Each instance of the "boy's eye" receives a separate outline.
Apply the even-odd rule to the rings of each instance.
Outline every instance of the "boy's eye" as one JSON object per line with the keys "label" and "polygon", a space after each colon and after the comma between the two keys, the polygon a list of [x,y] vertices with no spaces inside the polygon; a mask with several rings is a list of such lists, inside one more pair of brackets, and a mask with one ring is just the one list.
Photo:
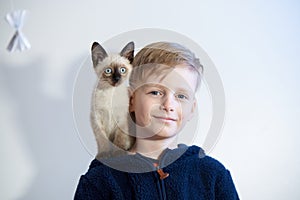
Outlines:
{"label": "boy's eye", "polygon": [[105,71],[106,74],[111,74],[112,73],[112,69],[110,68],[106,68]]}
{"label": "boy's eye", "polygon": [[182,99],[187,99],[189,98],[185,95],[183,94],[179,94],[178,93],[177,98]]}
{"label": "boy's eye", "polygon": [[157,96],[162,95],[162,92],[158,91],[150,91],[152,92],[148,92],[151,94]]}
{"label": "boy's eye", "polygon": [[126,68],[125,67],[121,67],[120,70],[120,71],[123,75],[126,71]]}

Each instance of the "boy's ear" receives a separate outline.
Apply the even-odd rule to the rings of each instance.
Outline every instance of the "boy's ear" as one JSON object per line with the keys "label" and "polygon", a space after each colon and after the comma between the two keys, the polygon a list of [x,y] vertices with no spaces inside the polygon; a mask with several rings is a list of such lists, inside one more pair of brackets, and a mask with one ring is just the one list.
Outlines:
{"label": "boy's ear", "polygon": [[130,114],[132,112],[134,112],[133,106],[134,96],[134,92],[130,89],[128,89],[129,97],[129,110]]}
{"label": "boy's ear", "polygon": [[192,107],[190,115],[188,118],[188,122],[189,121],[194,117],[195,112],[197,108],[197,102],[195,98],[194,101],[192,104],[193,104]]}

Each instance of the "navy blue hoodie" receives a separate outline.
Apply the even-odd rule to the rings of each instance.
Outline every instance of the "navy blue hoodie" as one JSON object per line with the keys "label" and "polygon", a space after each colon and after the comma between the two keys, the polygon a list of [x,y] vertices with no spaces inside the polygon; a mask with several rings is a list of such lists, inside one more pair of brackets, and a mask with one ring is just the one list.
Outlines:
{"label": "navy blue hoodie", "polygon": [[[76,200],[92,200],[101,199],[130,200],[130,199],[151,200],[165,199],[176,200],[184,199],[211,200],[215,199],[222,200],[235,200],[239,199],[229,171],[218,161],[210,157],[205,155],[203,150],[199,147],[195,146],[188,147],[182,144],[179,148],[173,150],[167,149],[163,152],[160,160],[156,162],[155,160],[145,157],[140,154],[120,156],[116,158],[100,160],[94,159],[91,164],[87,173],[80,178],[74,198]],[[121,165],[122,171],[116,169],[120,169]]]}

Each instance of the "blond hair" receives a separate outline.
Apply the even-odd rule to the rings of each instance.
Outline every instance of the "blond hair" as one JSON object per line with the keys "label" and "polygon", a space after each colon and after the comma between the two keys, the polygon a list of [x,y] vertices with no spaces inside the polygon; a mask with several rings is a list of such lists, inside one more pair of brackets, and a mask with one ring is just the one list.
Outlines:
{"label": "blond hair", "polygon": [[185,64],[191,68],[193,72],[197,72],[197,81],[196,90],[199,86],[201,81],[201,76],[203,72],[203,67],[200,63],[199,59],[195,57],[194,53],[188,49],[181,45],[177,43],[165,42],[156,42],[146,46],[138,52],[134,58],[132,65],[133,65],[133,69],[132,73],[130,77],[130,87],[135,90],[140,82],[141,83],[151,76],[156,75],[154,76],[159,77],[162,79],[177,65]]}

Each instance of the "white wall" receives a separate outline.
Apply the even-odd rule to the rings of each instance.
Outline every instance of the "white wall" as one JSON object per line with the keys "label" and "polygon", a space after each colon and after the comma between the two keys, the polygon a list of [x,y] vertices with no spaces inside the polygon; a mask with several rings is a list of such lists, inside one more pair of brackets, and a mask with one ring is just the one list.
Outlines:
{"label": "white wall", "polygon": [[221,161],[231,172],[241,198],[246,200],[259,199],[299,199],[300,159],[298,155],[300,143],[299,129],[300,105],[299,85],[300,19],[300,4],[296,1],[233,1],[178,1],[174,0],[160,1],[140,1],[136,0],[124,1],[99,1],[94,0],[80,1],[48,1],[20,0],[9,1],[0,0],[0,19],[4,19],[7,12],[11,11],[11,4],[17,9],[25,9],[29,11],[23,31],[33,47],[29,51],[12,53],[6,52],[6,47],[13,33],[13,29],[3,20],[0,21],[0,132],[1,136],[0,145],[1,164],[0,171],[0,199],[71,199],[80,175],[85,173],[92,158],[80,142],[73,122],[72,103],[72,90],[77,71],[89,54],[91,42],[95,40],[103,42],[120,33],[141,28],[158,28],[172,30],[187,36],[203,47],[215,64],[222,78],[226,96],[226,120],[221,138],[211,155]]}

